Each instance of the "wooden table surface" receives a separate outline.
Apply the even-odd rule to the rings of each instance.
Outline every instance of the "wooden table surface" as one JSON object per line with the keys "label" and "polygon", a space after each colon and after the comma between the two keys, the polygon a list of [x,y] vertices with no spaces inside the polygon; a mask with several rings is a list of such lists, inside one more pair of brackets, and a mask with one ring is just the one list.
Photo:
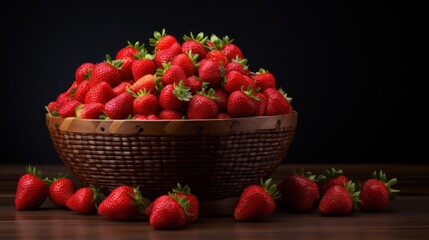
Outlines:
{"label": "wooden table surface", "polygon": [[[265,220],[254,222],[237,222],[232,215],[209,217],[201,217],[197,223],[185,225],[181,230],[152,230],[146,218],[142,218],[131,222],[117,222],[104,219],[96,215],[89,216],[77,214],[71,211],[57,208],[48,200],[37,210],[31,211],[16,211],[14,207],[14,197],[17,181],[25,169],[25,165],[0,165],[0,239],[141,239],[243,239],[247,240],[256,239],[393,239],[429,239],[429,164],[421,164],[380,165],[374,164],[361,165],[355,164],[284,164],[272,175],[276,184],[293,169],[305,168],[315,173],[321,173],[324,169],[332,167],[342,168],[347,175],[356,182],[361,182],[371,176],[372,171],[381,169],[387,173],[388,178],[397,177],[399,181],[395,188],[402,189],[395,202],[391,203],[386,211],[378,213],[365,213],[357,212],[347,217],[324,217],[320,215],[316,208],[309,213],[303,214],[292,213],[287,209],[277,209],[275,213]],[[68,172],[63,164],[57,165],[35,165],[47,176],[52,177],[61,172]],[[74,179],[79,187],[82,184]]]}

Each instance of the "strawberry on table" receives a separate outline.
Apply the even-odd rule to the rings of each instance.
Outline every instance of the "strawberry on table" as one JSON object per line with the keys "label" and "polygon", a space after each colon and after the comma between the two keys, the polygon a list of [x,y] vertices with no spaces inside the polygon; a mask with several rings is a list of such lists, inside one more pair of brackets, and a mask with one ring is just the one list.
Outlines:
{"label": "strawberry on table", "polygon": [[98,205],[100,201],[100,195],[99,190],[97,187],[93,186],[88,186],[90,187],[84,187],[77,190],[73,195],[69,197],[66,203],[66,206],[73,211],[83,214],[91,214],[96,212]]}
{"label": "strawberry on table", "polygon": [[337,170],[334,168],[330,168],[332,169],[326,169],[323,174],[318,176],[317,180],[319,184],[319,189],[320,197],[322,197],[327,190],[332,186],[334,185],[338,185],[342,186],[348,183],[350,179],[343,175],[343,170],[341,169]]}
{"label": "strawberry on table", "polygon": [[396,198],[395,193],[399,192],[400,190],[393,189],[390,187],[397,183],[397,179],[395,178],[388,180],[386,175],[381,169],[377,175],[377,171],[373,171],[373,178],[365,181],[362,186],[360,196],[360,207],[362,211],[380,211],[386,209],[389,203],[389,200],[392,201]]}
{"label": "strawberry on table", "polygon": [[136,219],[141,213],[143,208],[142,196],[140,190],[137,188],[133,188],[129,186],[122,185],[116,188],[102,201],[98,207],[98,214],[107,219],[119,221],[124,221]]}
{"label": "strawberry on table", "polygon": [[315,175],[309,172],[303,169],[298,173],[294,171],[293,175],[286,176],[281,183],[279,187],[279,191],[281,195],[280,203],[284,204],[292,209],[297,212],[304,213],[310,211],[314,204],[317,200],[319,196],[318,187],[315,181]]}
{"label": "strawberry on table", "polygon": [[355,184],[351,181],[343,186],[338,185],[334,185],[329,188],[325,193],[321,199],[319,205],[319,210],[322,215],[349,215],[353,210],[357,208],[358,203],[359,199],[359,191],[356,191]]}
{"label": "strawberry on table", "polygon": [[185,201],[189,201],[189,208],[187,212],[189,213],[188,217],[186,221],[187,222],[195,222],[198,218],[199,206],[199,202],[198,197],[191,193],[191,188],[187,185],[183,186],[179,183],[178,183],[176,188],[173,189],[173,193],[175,193],[179,199],[183,197],[185,197]]}
{"label": "strawberry on table", "polygon": [[154,229],[173,229],[178,228],[184,225],[189,217],[190,214],[187,212],[189,208],[189,200],[186,200],[185,196],[179,198],[176,193],[169,193],[168,195],[164,195],[159,197],[155,199],[150,210],[150,216],[149,220],[150,226]]}
{"label": "strawberry on table", "polygon": [[280,195],[277,189],[277,185],[272,183],[272,179],[270,178],[264,182],[261,178],[260,185],[253,184],[249,186],[244,189],[240,197],[237,205],[234,211],[234,216],[236,220],[243,221],[258,220],[258,219],[270,216],[275,210],[275,203],[274,199],[277,199]]}
{"label": "strawberry on table", "polygon": [[72,180],[65,175],[61,173],[58,177],[54,178],[49,187],[49,197],[52,203],[58,206],[63,208],[67,208],[66,203],[69,197],[71,197],[76,191],[76,186]]}
{"label": "strawberry on table", "polygon": [[30,210],[38,208],[45,200],[48,196],[49,188],[48,184],[49,180],[46,178],[42,180],[42,172],[34,167],[32,166],[27,166],[26,171],[27,173],[21,176],[17,184],[15,199],[15,206],[17,210]]}

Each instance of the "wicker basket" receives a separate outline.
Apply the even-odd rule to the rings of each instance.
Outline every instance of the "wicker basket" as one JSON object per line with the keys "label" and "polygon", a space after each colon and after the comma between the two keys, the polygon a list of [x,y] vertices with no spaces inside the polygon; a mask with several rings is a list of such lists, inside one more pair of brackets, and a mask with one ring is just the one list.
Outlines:
{"label": "wicker basket", "polygon": [[295,133],[297,122],[297,112],[285,115],[242,118],[220,120],[160,120],[148,121],[126,120],[84,120],[73,118],[63,118],[46,115],[46,122],[52,142],[65,165],[71,170],[72,174],[85,184],[93,184],[108,192],[120,184],[139,185],[143,195],[151,200],[171,190],[178,182],[189,185],[194,193],[202,200],[213,200],[239,196],[245,187],[271,175],[283,160]]}

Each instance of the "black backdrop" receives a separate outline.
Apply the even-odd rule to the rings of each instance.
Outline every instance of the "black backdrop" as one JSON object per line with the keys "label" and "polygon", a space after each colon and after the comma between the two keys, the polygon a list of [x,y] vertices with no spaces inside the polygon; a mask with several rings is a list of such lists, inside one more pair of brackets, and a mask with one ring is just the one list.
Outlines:
{"label": "black backdrop", "polygon": [[202,1],[198,2],[180,1],[173,3],[158,1],[151,3],[144,1],[118,1],[111,3],[92,1],[52,2],[15,3],[11,6],[2,6],[2,48],[3,66],[2,89],[3,163],[61,163],[50,141],[45,124],[45,113],[44,106],[72,83],[76,67],[85,61],[96,62],[102,61],[106,53],[113,55],[128,41],[147,41],[154,31],[166,28],[167,32],[177,37],[190,32],[215,33],[219,36],[229,35],[241,47],[253,71],[263,66],[275,75],[278,82],[294,99],[293,106],[299,113],[298,131],[285,160],[289,162],[388,162],[399,161],[415,162],[427,159],[429,146],[427,121],[428,95],[422,86],[427,77],[417,77],[418,64],[414,57],[418,55],[417,34],[421,30],[416,12],[417,6],[390,3],[386,4],[361,1],[337,3],[315,3],[300,1],[283,2],[265,1],[250,3],[243,1]]}

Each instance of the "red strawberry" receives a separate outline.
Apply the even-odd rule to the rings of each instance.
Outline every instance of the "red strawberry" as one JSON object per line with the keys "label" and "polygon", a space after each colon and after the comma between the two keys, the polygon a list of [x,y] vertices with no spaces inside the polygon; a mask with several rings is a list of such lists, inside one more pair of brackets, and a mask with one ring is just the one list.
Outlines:
{"label": "red strawberry", "polygon": [[261,92],[268,88],[272,88],[276,89],[276,81],[274,76],[266,70],[261,68],[260,68],[258,72],[254,73],[251,74],[251,76],[255,81],[256,87],[257,87],[261,88]]}
{"label": "red strawberry", "polygon": [[161,81],[163,85],[173,84],[174,83],[178,84],[180,81],[184,81],[184,84],[187,85],[187,77],[183,69],[178,65],[173,65],[170,63],[163,63],[163,67],[162,69],[158,69],[156,74],[161,77]]}
{"label": "red strawberry", "polygon": [[203,83],[200,78],[199,78],[195,76],[191,76],[187,78],[188,82],[188,86],[189,85],[191,89],[190,90],[192,94],[196,94],[194,93],[201,91],[203,86]]}
{"label": "red strawberry", "polygon": [[215,117],[215,119],[229,119],[230,117],[227,113],[222,112],[218,113]]}
{"label": "red strawberry", "polygon": [[56,99],[57,104],[57,108],[58,107],[69,101],[74,100],[74,98],[69,96],[69,95],[65,93],[61,93],[61,95],[60,93]]}
{"label": "red strawberry", "polygon": [[244,80],[245,80],[245,84],[244,85],[245,89],[249,87],[250,86],[251,88],[256,90],[257,89],[255,83],[255,82],[252,78],[247,75],[243,74]]}
{"label": "red strawberry", "polygon": [[225,66],[225,74],[227,74],[232,71],[234,70],[239,72],[245,75],[249,75],[249,71],[247,63],[248,60],[246,59],[241,59],[238,57],[237,57],[234,59]]}
{"label": "red strawberry", "polygon": [[287,96],[281,89],[279,90],[272,88],[268,88],[263,91],[263,93],[267,98],[267,106],[266,115],[268,116],[277,115],[281,115],[290,113],[292,110],[292,108],[290,104],[290,97],[288,100]]}
{"label": "red strawberry", "polygon": [[81,104],[79,101],[75,100],[71,100],[67,102],[58,107],[58,111],[59,115],[63,118],[71,117],[75,117],[76,115],[76,108]]}
{"label": "red strawberry", "polygon": [[96,208],[98,205],[100,201],[100,196],[98,188],[94,187],[95,186],[91,186],[89,187],[84,187],[77,190],[73,195],[69,197],[66,203],[66,206],[70,209],[76,212],[83,214],[90,214],[96,212]]}
{"label": "red strawberry", "polygon": [[199,205],[199,201],[197,197],[193,194],[191,192],[190,187],[186,184],[183,188],[180,183],[178,183],[176,188],[173,189],[173,191],[177,196],[180,200],[183,197],[185,197],[185,201],[189,201],[189,208],[187,212],[189,213],[189,217],[187,218],[186,222],[194,222],[198,219]]}
{"label": "red strawberry", "polygon": [[132,79],[133,77],[132,66],[135,60],[135,58],[134,57],[126,56],[128,57],[124,57],[121,59],[123,62],[120,69],[119,70],[120,76],[121,74],[121,79]]}
{"label": "red strawberry", "polygon": [[186,76],[188,77],[192,76],[196,74],[196,69],[197,65],[196,60],[197,62],[198,55],[193,53],[189,51],[189,52],[179,54],[174,57],[172,61],[172,65],[176,65],[180,66],[183,70]]}
{"label": "red strawberry", "polygon": [[144,76],[148,74],[154,74],[156,70],[156,66],[153,60],[154,57],[152,55],[148,54],[146,49],[142,49],[139,53],[135,55],[136,60],[133,63],[131,67],[133,79],[137,80]]}
{"label": "red strawberry", "polygon": [[74,98],[78,101],[82,103],[85,101],[85,97],[90,88],[90,84],[89,81],[85,80],[86,81],[82,81],[78,86],[74,95]]}
{"label": "red strawberry", "polygon": [[105,104],[103,111],[108,118],[111,119],[125,119],[130,115],[132,114],[134,110],[133,107],[133,103],[134,99],[129,92],[124,92],[110,100]]}
{"label": "red strawberry", "polygon": [[222,39],[223,45],[221,49],[220,49],[225,55],[229,61],[233,61],[232,60],[237,58],[244,59],[243,53],[242,52],[240,48],[236,45],[232,43],[233,41],[233,39],[229,39],[229,38],[230,37],[226,36]]}
{"label": "red strawberry", "polygon": [[89,103],[87,104],[83,104],[79,105],[76,109],[76,118],[81,119],[99,119],[99,117],[102,113],[102,111],[104,108],[104,104],[100,103]]}
{"label": "red strawberry", "polygon": [[380,170],[379,175],[375,170],[373,173],[373,178],[365,181],[361,188],[360,199],[360,207],[362,211],[380,211],[386,209],[388,205],[389,201],[393,201],[395,198],[395,194],[401,190],[391,189],[391,188],[397,181],[396,177],[388,181],[385,173]]}
{"label": "red strawberry", "polygon": [[78,85],[77,81],[74,81],[72,84],[65,93],[67,95],[73,98]]}
{"label": "red strawberry", "polygon": [[104,104],[116,96],[111,87],[107,82],[100,82],[100,83],[90,88],[86,95],[85,94],[85,99],[84,103],[86,104],[91,103],[100,103]]}
{"label": "red strawberry", "polygon": [[184,85],[184,81],[180,81],[180,82],[177,86],[176,83],[166,85],[161,91],[159,97],[159,104],[162,109],[177,110],[181,110],[185,107],[185,102],[189,101],[192,97],[191,93],[190,92],[190,87],[188,87]]}
{"label": "red strawberry", "polygon": [[[240,90],[243,86],[247,85],[246,81],[243,74],[237,71],[234,70],[230,72],[225,76],[225,81],[224,81],[222,86],[225,90],[227,93],[231,93],[235,91]],[[247,87],[244,88],[247,89]]]}
{"label": "red strawberry", "polygon": [[348,182],[350,181],[347,177],[343,175],[343,170],[341,169],[337,170],[334,168],[330,168],[332,169],[326,169],[323,174],[317,177],[317,179],[319,183],[319,191],[321,198],[324,194],[331,186],[336,185],[344,186]]}
{"label": "red strawberry", "polygon": [[275,208],[275,203],[274,199],[278,198],[279,194],[276,184],[272,184],[272,178],[269,179],[264,182],[261,178],[260,185],[251,185],[245,188],[240,197],[237,205],[234,212],[234,216],[236,220],[243,221],[257,220],[258,219],[270,216],[274,212]]}
{"label": "red strawberry", "polygon": [[316,177],[310,172],[306,172],[302,169],[298,175],[295,171],[293,175],[287,176],[284,178],[280,185],[281,202],[283,202],[286,206],[291,207],[295,211],[303,213],[309,211],[313,206],[319,196],[318,187],[314,181]]}
{"label": "red strawberry", "polygon": [[161,33],[157,31],[154,32],[154,38],[151,38],[149,39],[150,45],[155,47],[155,51],[159,51],[162,50],[167,49],[171,46],[176,43],[178,43],[177,39],[174,36],[166,34],[165,28],[164,30],[163,28]]}
{"label": "red strawberry", "polygon": [[112,89],[116,96],[126,91],[127,88],[130,89],[132,85],[131,84],[135,82],[128,81],[124,81],[122,82],[114,88]]}
{"label": "red strawberry", "polygon": [[128,45],[120,49],[117,53],[115,59],[123,59],[126,57],[134,57],[134,55],[139,53],[140,50],[144,48],[144,44],[140,44],[140,42],[138,41],[134,44],[128,41]]}
{"label": "red strawberry", "polygon": [[91,87],[96,85],[101,82],[106,82],[112,87],[114,87],[118,85],[122,80],[119,70],[124,62],[121,60],[112,60],[109,55],[106,55],[106,59],[104,62],[98,63],[93,68],[91,77],[90,81]]}
{"label": "red strawberry", "polygon": [[173,110],[167,109],[159,112],[158,117],[159,115],[159,119],[182,119],[183,117],[182,113],[176,110]]}
{"label": "red strawberry", "polygon": [[226,57],[224,53],[219,50],[213,50],[209,52],[206,55],[205,59],[211,60],[217,62],[215,63],[219,63],[223,66],[225,66],[227,65],[229,61],[227,57]]}
{"label": "red strawberry", "polygon": [[191,32],[189,36],[185,35],[183,38],[184,42],[182,44],[182,52],[184,53],[191,52],[194,54],[198,54],[197,61],[198,62],[205,58],[207,51],[205,47],[204,46],[208,38],[204,36],[204,33],[200,32],[195,38],[192,32]]}
{"label": "red strawberry", "polygon": [[16,191],[15,202],[15,206],[17,210],[29,210],[37,208],[43,203],[48,196],[49,188],[47,182],[50,180],[46,179],[42,179],[42,172],[31,166],[27,166],[26,171],[27,173],[21,176],[18,182]]}
{"label": "red strawberry", "polygon": [[59,116],[57,109],[58,104],[57,101],[52,101],[46,106],[45,107],[46,109],[48,113],[49,113],[53,116]]}
{"label": "red strawberry", "polygon": [[179,43],[174,43],[172,46],[166,49],[160,51],[156,53],[156,54],[154,57],[154,61],[156,65],[156,67],[160,68],[162,67],[162,63],[167,63],[172,61],[175,56],[182,53],[182,51]]}
{"label": "red strawberry", "polygon": [[187,113],[187,117],[190,119],[211,119],[215,117],[218,112],[218,104],[216,103],[216,99],[214,95],[215,91],[211,88],[208,92],[207,94],[203,91],[204,92],[199,92],[191,98],[190,102],[189,103]]}
{"label": "red strawberry", "polygon": [[148,120],[147,116],[138,114],[135,115],[130,119],[135,120]]}
{"label": "red strawberry", "polygon": [[82,64],[76,69],[75,74],[75,80],[77,84],[79,84],[84,81],[86,80],[90,80],[91,74],[93,69],[95,65],[92,63],[87,62]]}
{"label": "red strawberry", "polygon": [[152,74],[148,74],[144,76],[135,81],[130,88],[131,91],[136,92],[137,92],[144,89],[148,92],[152,93],[153,94],[157,93],[157,86],[158,82],[156,80],[154,75]]}
{"label": "red strawberry", "polygon": [[98,214],[108,219],[120,221],[125,221],[134,219],[138,217],[142,211],[143,205],[141,193],[139,189],[128,186],[123,185],[116,188],[102,201],[98,207]]}
{"label": "red strawberry", "polygon": [[61,174],[53,180],[49,187],[49,197],[52,203],[58,206],[63,208],[67,208],[66,203],[69,197],[70,198],[76,191],[76,186],[73,181],[69,178],[62,174]]}
{"label": "red strawberry", "polygon": [[258,116],[264,116],[266,112],[267,106],[267,100],[266,96],[262,93],[256,93],[255,96],[260,99],[257,104],[257,110],[255,115]]}
{"label": "red strawberry", "polygon": [[153,229],[170,229],[177,228],[183,226],[186,222],[188,218],[187,211],[189,208],[189,201],[186,201],[186,197],[179,198],[175,193],[170,194],[161,196],[154,200],[149,220],[150,224]]}
{"label": "red strawberry", "polygon": [[214,60],[203,59],[200,63],[198,70],[199,76],[201,80],[207,82],[211,88],[215,88],[220,86],[221,81],[224,75],[224,69],[219,62],[213,61]]}
{"label": "red strawberry", "polygon": [[228,94],[224,89],[220,88],[216,88],[215,90],[214,97],[217,99],[216,102],[217,103],[219,108],[219,112],[225,112],[227,108],[227,103],[229,95]]}
{"label": "red strawberry", "polygon": [[141,90],[132,96],[136,97],[135,98],[133,102],[133,107],[135,111],[139,114],[149,116],[147,115],[157,114],[159,109],[159,105],[158,98],[153,94],[149,93],[144,90]]}
{"label": "red strawberry", "polygon": [[257,102],[260,99],[256,97],[253,92],[253,89],[250,88],[246,91],[242,90],[235,91],[230,94],[228,98],[227,107],[227,113],[233,118],[254,116],[256,113],[258,109],[257,110],[258,105]]}
{"label": "red strawberry", "polygon": [[357,204],[359,196],[359,191],[355,192],[355,185],[351,180],[344,186],[334,185],[329,188],[321,199],[319,205],[319,210],[322,215],[346,215],[350,214]]}

